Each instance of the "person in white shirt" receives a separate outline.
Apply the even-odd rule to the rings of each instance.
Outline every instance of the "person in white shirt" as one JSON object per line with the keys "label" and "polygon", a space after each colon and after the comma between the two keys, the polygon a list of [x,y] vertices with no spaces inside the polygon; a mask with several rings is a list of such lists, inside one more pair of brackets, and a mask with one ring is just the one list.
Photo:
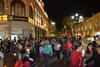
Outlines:
{"label": "person in white shirt", "polygon": [[58,40],[54,46],[54,49],[56,53],[58,60],[59,61],[60,61],[60,57],[61,49],[61,45],[59,41]]}

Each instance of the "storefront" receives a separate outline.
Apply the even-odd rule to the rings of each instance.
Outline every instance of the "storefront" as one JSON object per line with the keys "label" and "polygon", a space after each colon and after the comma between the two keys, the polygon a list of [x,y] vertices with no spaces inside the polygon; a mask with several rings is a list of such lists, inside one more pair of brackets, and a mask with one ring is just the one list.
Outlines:
{"label": "storefront", "polygon": [[[17,39],[15,40],[23,39],[27,38],[28,40],[30,38],[30,34],[32,34],[33,39],[35,36],[35,26],[29,22],[29,21],[28,17],[24,17],[12,16],[7,16],[6,14],[6,17],[3,17],[3,15],[1,20],[3,21],[0,21],[0,39],[4,39],[3,40],[7,38],[12,40]],[[2,20],[5,19],[7,20]]]}

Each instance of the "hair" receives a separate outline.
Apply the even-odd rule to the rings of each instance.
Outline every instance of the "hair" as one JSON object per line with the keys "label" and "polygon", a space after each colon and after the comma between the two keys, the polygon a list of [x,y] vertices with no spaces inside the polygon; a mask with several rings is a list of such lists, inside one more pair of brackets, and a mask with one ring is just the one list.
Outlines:
{"label": "hair", "polygon": [[[92,44],[93,43],[89,43],[87,46],[87,47],[86,53],[89,54],[90,52],[89,48],[88,47],[91,45],[93,47]],[[92,48],[92,49],[93,49],[93,48]]]}
{"label": "hair", "polygon": [[77,42],[77,45],[75,45],[75,49],[79,49],[77,48],[82,46],[82,42]]}

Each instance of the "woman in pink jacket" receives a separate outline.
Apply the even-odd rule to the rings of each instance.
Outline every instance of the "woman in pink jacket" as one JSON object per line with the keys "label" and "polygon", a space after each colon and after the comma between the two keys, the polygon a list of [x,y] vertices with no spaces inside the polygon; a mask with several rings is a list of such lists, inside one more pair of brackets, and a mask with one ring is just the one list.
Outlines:
{"label": "woman in pink jacket", "polygon": [[75,46],[76,49],[71,53],[70,60],[70,67],[83,67],[83,59],[81,51],[82,51],[82,43],[80,42],[79,41],[78,45]]}

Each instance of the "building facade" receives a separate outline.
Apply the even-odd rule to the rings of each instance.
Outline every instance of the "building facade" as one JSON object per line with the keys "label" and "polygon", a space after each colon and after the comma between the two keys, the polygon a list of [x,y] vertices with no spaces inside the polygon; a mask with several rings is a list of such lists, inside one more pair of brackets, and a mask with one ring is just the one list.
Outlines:
{"label": "building facade", "polygon": [[15,38],[18,39],[23,39],[28,38],[26,39],[33,38],[37,38],[46,37],[44,36],[48,35],[49,27],[51,26],[49,26],[50,24],[49,19],[47,14],[44,10],[44,5],[42,1],[43,0],[0,0],[0,39],[4,39],[8,38],[12,40]]}
{"label": "building facade", "polygon": [[100,13],[98,13],[96,14],[91,17],[84,19],[84,21],[80,23],[78,23],[75,27],[76,34],[78,31],[78,34],[85,36],[84,37],[89,35],[90,36],[100,35]]}

